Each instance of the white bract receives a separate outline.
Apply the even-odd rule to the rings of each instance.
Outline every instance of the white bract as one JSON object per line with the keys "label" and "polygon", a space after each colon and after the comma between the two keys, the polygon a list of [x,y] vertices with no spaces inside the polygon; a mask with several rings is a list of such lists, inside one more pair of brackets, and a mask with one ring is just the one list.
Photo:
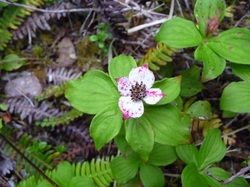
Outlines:
{"label": "white bract", "polygon": [[148,65],[149,64],[146,64],[140,67],[134,68],[130,71],[130,72],[128,77],[123,77],[116,79],[118,86],[118,90],[121,95],[122,95],[119,99],[119,100],[118,104],[120,109],[123,114],[123,119],[134,118],[138,118],[142,116],[144,112],[144,110],[143,101],[148,104],[156,104],[159,100],[165,96],[165,94],[158,88],[150,88],[152,87],[155,80],[154,74],[149,70]]}

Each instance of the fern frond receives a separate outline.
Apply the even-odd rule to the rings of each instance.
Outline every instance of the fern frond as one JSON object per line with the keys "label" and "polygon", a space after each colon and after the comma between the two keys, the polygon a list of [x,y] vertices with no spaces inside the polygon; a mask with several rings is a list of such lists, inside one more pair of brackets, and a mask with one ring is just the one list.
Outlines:
{"label": "fern frond", "polygon": [[45,118],[46,117],[54,117],[58,116],[62,114],[59,110],[60,109],[54,108],[52,107],[52,103],[48,102],[49,101],[44,101],[41,103],[36,102],[32,103],[32,101],[24,97],[20,97],[16,98],[11,97],[6,99],[6,104],[10,113],[18,114],[20,115],[20,119],[23,120],[27,118],[29,123],[31,123],[35,120],[41,120]]}
{"label": "fern frond", "polygon": [[57,97],[61,96],[65,93],[66,85],[67,84],[61,84],[63,85],[58,85],[49,87],[43,91],[44,92],[39,95],[35,97],[35,100],[39,102],[49,98],[53,96],[53,97]]}
{"label": "fern frond", "polygon": [[37,121],[35,124],[39,126],[46,127],[53,127],[57,125],[66,124],[70,123],[70,122],[79,117],[83,114],[82,112],[78,111],[79,110],[73,108],[73,109],[69,110],[71,111],[66,112],[63,114],[57,117],[49,117],[45,118],[41,121]]}
{"label": "fern frond", "polygon": [[3,30],[5,29],[0,28],[0,37],[1,35],[0,40],[0,51],[4,50],[4,49],[7,45],[7,43],[11,40],[12,36],[12,34],[7,30]]}
{"label": "fern frond", "polygon": [[50,68],[47,69],[46,72],[48,78],[48,82],[53,84],[55,85],[62,84],[68,81],[69,80],[71,80],[79,78],[82,74],[83,73],[73,69],[74,68],[67,69],[63,67],[64,68],[58,68],[54,70]]}
{"label": "fern frond", "polygon": [[170,48],[168,46],[161,42],[159,42],[156,48],[150,48],[144,56],[143,59],[142,57],[138,63],[139,66],[144,65],[142,64],[148,63],[150,69],[154,70],[158,70],[161,68],[158,66],[163,66],[167,64],[167,63],[172,61],[171,55],[172,57],[173,53],[177,51],[176,49]]}
{"label": "fern frond", "polygon": [[[4,10],[3,14],[0,19],[0,33],[3,33],[3,35],[1,35],[0,50],[3,50],[6,45],[10,40],[12,35],[10,31],[7,29],[17,29],[21,24],[26,16],[29,16],[32,11],[32,10],[10,5],[9,5],[5,7],[4,6]],[[20,3],[26,5],[34,6],[36,7],[40,6],[44,4],[45,0],[20,0],[19,4]]]}
{"label": "fern frond", "polygon": [[74,169],[76,177],[77,176],[87,176],[93,179],[93,180],[98,187],[109,187],[112,181],[113,183],[114,177],[111,170],[110,165],[111,158],[103,158],[101,159],[92,159],[90,163],[89,162],[85,162],[81,163],[73,164]]}
{"label": "fern frond", "polygon": [[[34,12],[23,22],[22,26],[18,27],[18,29],[12,31],[13,37],[14,40],[21,39],[22,39],[29,34],[33,37],[36,37],[36,31],[37,29],[46,30],[51,30],[51,28],[48,22],[49,20],[56,19],[61,19],[61,17],[65,17],[67,15],[64,11],[64,13],[56,13],[50,14]],[[45,9],[47,10],[57,10],[68,9],[72,8],[73,5],[70,3],[63,3],[59,5],[55,5],[48,8]]]}
{"label": "fern frond", "polygon": [[[77,187],[82,187],[82,184],[93,187],[95,186],[102,187],[106,187],[110,186],[111,182],[113,182],[114,178],[110,168],[110,162],[112,158],[106,157],[107,158],[97,159],[93,159],[90,163],[86,161],[86,162],[76,164],[74,163],[72,164],[66,161],[61,162],[55,169],[51,170],[47,170],[45,173],[47,177],[47,179],[41,178],[34,178],[34,176],[29,177],[29,178],[24,180],[17,185],[17,187],[46,186],[69,186],[72,180],[77,179],[81,179],[79,180],[85,183],[75,183]],[[45,181],[50,178],[50,181]],[[87,176],[86,173],[90,173]],[[51,184],[48,183],[50,182]]]}
{"label": "fern frond", "polygon": [[[0,153],[0,176],[5,176],[5,175],[10,173],[14,168],[13,169],[14,165],[10,159],[11,158],[6,157],[4,153],[3,154],[1,150]],[[0,187],[1,185],[1,177],[0,179]]]}
{"label": "fern frond", "polygon": [[0,138],[1,142],[0,146],[2,149],[4,154],[8,157],[16,160],[16,161],[21,164],[19,165],[25,168],[26,172],[32,174],[37,173],[35,168],[28,162],[24,159],[22,155],[19,154],[19,152],[23,154],[32,163],[38,168],[42,170],[47,169],[53,169],[52,164],[53,166],[53,161],[54,159],[59,157],[61,153],[55,150],[53,146],[47,144],[47,145],[42,148],[36,149],[32,151],[27,148],[31,147],[36,142],[41,142],[38,140],[33,138],[29,135],[25,133],[23,134],[22,134],[18,141],[14,141],[14,139],[5,135],[1,134]]}

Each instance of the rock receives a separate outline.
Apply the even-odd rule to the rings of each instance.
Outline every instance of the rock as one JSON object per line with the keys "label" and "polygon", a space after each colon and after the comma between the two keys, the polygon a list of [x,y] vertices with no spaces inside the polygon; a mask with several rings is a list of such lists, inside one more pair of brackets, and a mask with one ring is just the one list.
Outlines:
{"label": "rock", "polygon": [[58,48],[57,51],[58,59],[56,60],[56,64],[52,64],[55,65],[57,67],[68,67],[73,64],[76,60],[76,53],[74,45],[70,39],[66,37],[65,37],[58,43],[57,48]]}
{"label": "rock", "polygon": [[5,86],[5,94],[8,96],[6,97],[22,96],[20,95],[36,96],[40,95],[42,92],[42,86],[38,79],[35,76],[31,75],[27,75],[25,76],[16,78],[8,82]]}

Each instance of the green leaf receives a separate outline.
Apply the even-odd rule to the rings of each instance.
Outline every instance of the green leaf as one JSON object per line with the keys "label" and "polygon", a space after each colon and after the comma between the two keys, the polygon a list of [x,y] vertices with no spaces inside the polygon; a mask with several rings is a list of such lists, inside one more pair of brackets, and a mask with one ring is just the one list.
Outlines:
{"label": "green leaf", "polygon": [[11,71],[16,70],[25,64],[25,63],[24,59],[19,57],[18,55],[14,54],[8,54],[10,55],[6,55],[2,61],[2,69],[6,70],[7,71]]}
{"label": "green leaf", "polygon": [[98,39],[98,35],[91,35],[90,37],[90,41],[94,42],[97,41],[98,41],[99,37]]}
{"label": "green leaf", "polygon": [[8,108],[6,104],[2,103],[0,103],[0,110],[7,111]]}
{"label": "green leaf", "polygon": [[207,134],[203,142],[199,151],[198,159],[199,167],[200,170],[203,169],[213,163],[218,162],[225,156],[226,152],[226,147],[223,141],[222,141],[219,129],[211,129]]}
{"label": "green leaf", "polygon": [[223,110],[225,110],[238,113],[246,113],[250,112],[250,86],[249,82],[242,81],[240,82],[233,82],[228,85],[223,91],[220,101],[220,108]]}
{"label": "green leaf", "polygon": [[198,46],[202,41],[202,38],[194,23],[192,21],[184,20],[186,19],[176,17],[163,23],[159,31],[156,36],[156,41],[165,43],[167,45],[174,48],[182,48]]}
{"label": "green leaf", "polygon": [[190,106],[187,110],[186,113],[193,117],[197,119],[201,119],[203,120],[208,119],[212,116],[212,112],[211,105],[208,101],[204,100],[205,101],[197,101]]}
{"label": "green leaf", "polygon": [[130,155],[126,158],[122,157],[124,156],[119,156],[115,158],[111,161],[111,169],[114,176],[118,183],[125,183],[130,180],[134,178],[137,173],[138,170],[141,163],[141,161],[139,155],[135,154],[131,154],[133,155]]}
{"label": "green leaf", "polygon": [[[37,180],[34,175],[33,175],[29,177],[24,180],[23,180],[17,184],[17,187],[32,187],[30,186],[43,187],[37,184]],[[50,183],[45,187],[52,187],[54,186]]]}
{"label": "green leaf", "polygon": [[38,181],[40,182],[36,185],[28,185],[28,183],[25,187],[33,186],[40,187],[54,187],[54,185],[53,185],[47,181],[45,180],[41,180],[43,181]]}
{"label": "green leaf", "polygon": [[177,76],[179,77],[169,78],[164,78],[164,79],[160,81],[156,81],[153,86],[153,88],[160,88],[165,95],[156,105],[161,105],[166,104],[171,102],[178,97],[179,93],[180,93],[181,77],[182,76]]}
{"label": "green leaf", "polygon": [[120,96],[117,89],[113,83],[108,75],[102,72],[97,70],[93,70],[86,73],[82,78],[75,80],[71,81],[67,84],[65,96],[70,102],[72,106],[79,110],[79,111],[84,112],[90,114],[95,114],[99,112],[101,110],[115,104],[117,105]]}
{"label": "green leaf", "polygon": [[238,76],[242,79],[246,81],[250,82],[250,65],[237,64],[231,63],[230,62],[230,66],[232,69],[233,73],[237,76]]}
{"label": "green leaf", "polygon": [[187,164],[195,164],[197,167],[198,163],[198,149],[194,146],[196,145],[190,144],[192,145],[180,145],[176,147],[176,152],[179,158]]}
{"label": "green leaf", "polygon": [[[214,179],[214,178],[219,179],[222,181],[224,181],[230,178],[230,174],[221,168],[215,167],[211,167],[213,168],[209,168],[204,172],[202,174],[203,176],[206,180],[210,186],[215,187],[249,187],[249,185],[247,181],[243,177],[239,177],[234,180],[228,184],[226,185],[221,184],[220,182]],[[207,173],[209,174],[204,174]]]}
{"label": "green leaf", "polygon": [[209,48],[210,48],[216,53],[227,60],[231,62],[242,64],[250,64],[250,44],[249,46],[250,38],[250,30],[242,28],[233,28],[226,31],[220,33],[219,36],[213,38],[209,40],[207,44]]}
{"label": "green leaf", "polygon": [[150,152],[152,151],[154,143],[154,133],[150,123],[144,118],[131,118],[125,121],[125,123],[126,139],[128,143],[132,148],[135,152],[136,152],[146,161],[148,158]]}
{"label": "green leaf", "polygon": [[184,97],[191,97],[195,95],[201,91],[202,89],[202,84],[200,80],[200,68],[197,66],[192,66],[192,67],[181,72],[182,77],[181,86],[181,90],[180,95]]}
{"label": "green leaf", "polygon": [[206,82],[213,79],[214,79],[220,75],[221,75],[225,68],[226,63],[225,59],[217,55],[216,52],[212,51],[209,47],[204,45],[200,45],[195,51],[195,53],[194,55],[196,60],[199,61],[203,61],[202,82]]}
{"label": "green leaf", "polygon": [[85,187],[83,186],[90,187],[95,187],[95,185],[91,179],[89,177],[85,176],[78,176],[71,178],[71,179],[69,183],[69,186],[67,187]]}
{"label": "green leaf", "polygon": [[217,28],[224,17],[226,8],[226,4],[225,4],[224,0],[197,0],[195,5],[194,12],[196,19],[198,23],[199,29],[203,37],[207,36],[211,36]]}
{"label": "green leaf", "polygon": [[181,175],[182,186],[185,187],[208,187],[208,185],[204,178],[198,171],[197,166],[196,168],[195,164],[188,164],[184,169]]}
{"label": "green leaf", "polygon": [[183,124],[182,123],[181,119],[180,112],[178,109],[173,106],[169,104],[170,105],[145,107],[144,115],[140,118],[146,118],[150,123],[153,128],[155,136],[155,141],[159,143],[174,146],[182,144],[186,144],[189,143],[190,135],[189,128]]}
{"label": "green leaf", "polygon": [[90,127],[90,134],[91,136],[94,140],[96,148],[99,150],[106,144],[116,136],[119,132],[123,123],[122,116],[122,114],[118,106],[114,105],[115,106],[110,106],[106,108],[102,111],[97,114],[92,120]]}
{"label": "green leaf", "polygon": [[125,128],[123,124],[121,128],[121,129],[118,135],[114,138],[115,144],[121,153],[125,155],[128,155],[134,152],[130,145],[128,143],[125,138]]}
{"label": "green leaf", "polygon": [[177,158],[176,152],[175,151],[175,147],[167,145],[163,145],[158,143],[155,143],[153,149],[150,154],[147,163],[151,165],[158,166],[165,166],[170,164],[174,162]]}
{"label": "green leaf", "polygon": [[163,187],[165,182],[164,176],[162,170],[158,167],[153,166],[149,165],[145,165],[143,163],[140,167],[140,177],[142,181],[144,187]]}
{"label": "green leaf", "polygon": [[72,167],[69,162],[63,161],[62,163],[61,161],[59,165],[58,165],[55,173],[53,173],[53,177],[52,177],[55,182],[61,187],[68,187],[68,185],[70,181],[70,179],[74,176],[74,172],[72,168]]}
{"label": "green leaf", "polygon": [[112,80],[116,85],[116,83],[115,79],[118,78],[125,76],[128,76],[130,72],[132,69],[137,67],[135,60],[131,56],[127,56],[122,54],[112,59],[109,63],[108,70],[109,70],[109,74],[112,79]]}
{"label": "green leaf", "polygon": [[237,114],[237,113],[229,111],[224,110],[223,113],[222,117],[223,116],[225,118],[231,118],[236,116]]}

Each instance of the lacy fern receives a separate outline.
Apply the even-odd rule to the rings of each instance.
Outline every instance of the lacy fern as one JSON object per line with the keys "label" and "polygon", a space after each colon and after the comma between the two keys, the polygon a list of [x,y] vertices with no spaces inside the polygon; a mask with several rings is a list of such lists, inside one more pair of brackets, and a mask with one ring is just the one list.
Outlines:
{"label": "lacy fern", "polygon": [[168,46],[161,42],[158,42],[157,47],[155,48],[150,48],[140,61],[138,63],[140,66],[146,63],[149,65],[150,69],[154,70],[158,70],[161,68],[158,66],[163,66],[167,64],[167,63],[172,61],[171,55],[172,56],[174,52],[177,52],[177,50],[173,48],[168,47]]}
{"label": "lacy fern", "polygon": [[[0,19],[0,32],[1,36],[0,45],[0,50],[3,50],[6,46],[7,44],[10,40],[12,36],[12,33],[8,30],[11,29],[17,29],[19,25],[21,25],[23,19],[31,14],[32,10],[19,7],[10,5],[4,7],[3,12]],[[37,7],[38,7],[44,4],[45,0],[21,0],[19,3],[26,5]]]}
{"label": "lacy fern", "polygon": [[[66,161],[62,162],[58,165],[56,169],[52,170],[47,170],[45,173],[48,177],[54,181],[58,186],[63,187],[80,187],[84,186],[93,187],[97,186],[98,187],[108,187],[114,179],[110,167],[110,158],[104,158],[100,159],[94,159],[90,162],[85,162],[76,164],[72,164]],[[47,187],[54,186],[50,182],[45,179],[41,177],[37,179],[33,176],[32,176],[24,180],[17,185],[17,187],[42,186],[46,184]]]}
{"label": "lacy fern", "polygon": [[[31,135],[25,133],[20,136],[18,143],[17,143],[10,137],[14,135],[13,134],[13,133],[8,136],[3,132],[4,133],[0,133],[0,139],[1,141],[0,148],[2,148],[4,154],[9,157],[12,157],[12,159],[16,159],[19,164],[19,165],[22,169],[24,167],[27,173],[33,174],[37,174],[37,169],[43,170],[46,169],[52,169],[53,161],[55,158],[59,157],[61,153],[57,151],[56,151],[55,147],[52,146],[46,143],[41,146],[39,144],[40,141],[31,137]],[[35,167],[33,165],[35,165],[38,168],[33,168]],[[31,165],[30,163],[34,164]],[[5,129],[2,130],[5,131]]]}

